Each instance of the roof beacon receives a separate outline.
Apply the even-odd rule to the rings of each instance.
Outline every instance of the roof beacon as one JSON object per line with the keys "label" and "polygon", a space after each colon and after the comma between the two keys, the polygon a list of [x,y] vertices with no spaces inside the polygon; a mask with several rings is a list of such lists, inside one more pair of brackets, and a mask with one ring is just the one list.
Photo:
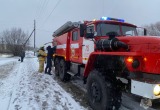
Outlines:
{"label": "roof beacon", "polygon": [[112,20],[122,22],[126,22],[122,19],[120,19],[108,17],[101,17],[100,20]]}

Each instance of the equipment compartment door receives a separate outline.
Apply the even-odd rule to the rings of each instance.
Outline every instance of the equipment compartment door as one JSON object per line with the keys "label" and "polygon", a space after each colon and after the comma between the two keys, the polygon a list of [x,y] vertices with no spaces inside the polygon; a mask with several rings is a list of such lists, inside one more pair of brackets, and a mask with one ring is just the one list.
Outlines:
{"label": "equipment compartment door", "polygon": [[70,49],[70,58],[72,62],[82,63],[82,37],[80,37],[79,32],[79,31],[80,30],[77,29],[73,30],[71,34]]}

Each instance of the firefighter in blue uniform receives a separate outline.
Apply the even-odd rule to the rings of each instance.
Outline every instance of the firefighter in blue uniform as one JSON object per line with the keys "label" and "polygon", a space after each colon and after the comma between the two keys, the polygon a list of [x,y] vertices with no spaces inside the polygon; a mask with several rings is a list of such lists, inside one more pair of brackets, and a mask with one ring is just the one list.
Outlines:
{"label": "firefighter in blue uniform", "polygon": [[47,60],[46,58],[47,62],[45,70],[45,73],[51,75],[53,75],[51,73],[52,63],[53,59],[53,55],[55,51],[54,49],[56,48],[51,48],[51,46],[48,46],[47,49],[48,53],[47,54]]}

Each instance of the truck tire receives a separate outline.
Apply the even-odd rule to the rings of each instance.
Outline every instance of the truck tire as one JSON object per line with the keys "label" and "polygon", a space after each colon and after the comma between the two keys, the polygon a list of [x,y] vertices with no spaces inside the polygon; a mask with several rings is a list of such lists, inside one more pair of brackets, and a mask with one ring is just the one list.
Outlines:
{"label": "truck tire", "polygon": [[55,61],[54,65],[55,63],[54,67],[55,65],[55,75],[58,76],[59,76],[59,60],[60,62],[59,58],[56,58]]}
{"label": "truck tire", "polygon": [[[105,76],[101,75],[103,74],[96,70],[92,70],[94,71],[91,71],[88,77],[87,82],[87,94],[89,103],[94,110],[113,110],[113,103],[112,103],[114,100],[112,96],[112,92],[114,92],[113,88],[112,90],[112,85],[109,81],[105,81]],[[119,109],[114,109],[117,110]]]}
{"label": "truck tire", "polygon": [[71,76],[67,73],[67,67],[66,62],[62,59],[61,58],[59,65],[59,74],[61,81],[69,81]]}

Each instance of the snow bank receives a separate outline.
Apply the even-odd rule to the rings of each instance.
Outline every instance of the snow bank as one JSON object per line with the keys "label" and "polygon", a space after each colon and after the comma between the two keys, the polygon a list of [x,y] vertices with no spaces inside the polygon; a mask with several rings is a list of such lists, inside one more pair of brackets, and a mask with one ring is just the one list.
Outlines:
{"label": "snow bank", "polygon": [[13,57],[13,54],[0,54],[0,57],[6,58]]}
{"label": "snow bank", "polygon": [[0,66],[8,63],[17,62],[19,58],[17,57],[5,58],[0,57]]}

